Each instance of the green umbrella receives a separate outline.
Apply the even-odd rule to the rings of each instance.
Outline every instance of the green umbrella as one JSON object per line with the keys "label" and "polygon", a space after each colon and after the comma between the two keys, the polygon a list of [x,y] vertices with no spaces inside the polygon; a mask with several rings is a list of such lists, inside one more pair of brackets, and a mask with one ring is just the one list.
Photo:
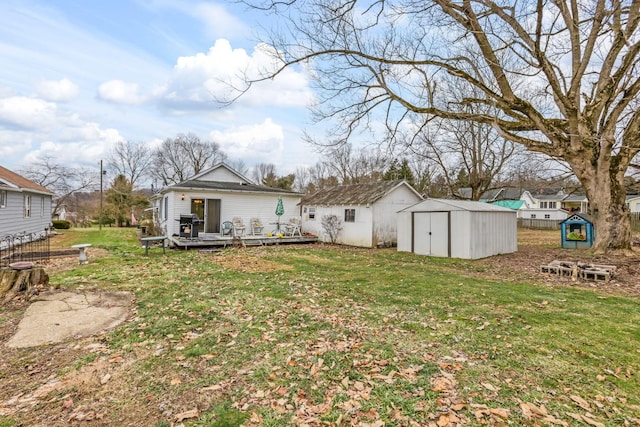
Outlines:
{"label": "green umbrella", "polygon": [[279,217],[283,215],[284,213],[284,209],[283,202],[281,197],[278,197],[277,208],[276,206],[275,214]]}

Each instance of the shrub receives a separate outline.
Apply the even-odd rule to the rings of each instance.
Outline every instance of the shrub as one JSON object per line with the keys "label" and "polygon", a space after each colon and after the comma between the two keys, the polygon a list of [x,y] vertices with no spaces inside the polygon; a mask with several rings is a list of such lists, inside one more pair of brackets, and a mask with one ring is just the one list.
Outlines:
{"label": "shrub", "polygon": [[332,244],[336,244],[335,243],[342,228],[342,222],[340,218],[335,215],[324,215],[321,220],[321,224],[325,232],[329,237]]}
{"label": "shrub", "polygon": [[54,229],[69,229],[71,228],[71,224],[69,221],[65,220],[52,220],[52,224]]}

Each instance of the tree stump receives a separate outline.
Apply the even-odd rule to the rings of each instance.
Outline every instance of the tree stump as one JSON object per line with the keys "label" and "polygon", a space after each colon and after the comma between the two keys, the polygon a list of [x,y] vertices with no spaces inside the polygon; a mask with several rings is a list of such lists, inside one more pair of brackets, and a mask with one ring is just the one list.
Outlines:
{"label": "tree stump", "polygon": [[15,297],[18,293],[23,292],[28,299],[37,292],[39,285],[47,286],[49,282],[49,277],[43,267],[35,266],[31,263],[22,262],[11,264],[9,268],[0,268],[0,299],[6,302]]}

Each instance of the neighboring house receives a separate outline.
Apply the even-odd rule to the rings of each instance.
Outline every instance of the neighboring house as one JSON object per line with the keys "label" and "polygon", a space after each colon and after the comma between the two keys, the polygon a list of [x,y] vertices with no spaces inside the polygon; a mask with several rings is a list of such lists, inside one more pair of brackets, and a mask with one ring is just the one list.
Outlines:
{"label": "neighboring house", "polygon": [[554,209],[542,208],[523,208],[518,210],[518,218],[529,219],[535,219],[558,220],[563,220],[567,218],[570,214],[569,212],[563,209],[558,208]]}
{"label": "neighboring house", "polygon": [[627,195],[626,198],[626,202],[629,212],[634,213],[640,213],[640,195]]}
{"label": "neighboring house", "polygon": [[583,194],[568,194],[562,201],[562,208],[567,211],[572,212],[580,212],[584,213],[588,212],[589,206],[589,202],[587,197]]}
{"label": "neighboring house", "polygon": [[324,215],[336,215],[342,222],[342,229],[339,233],[336,242],[342,244],[361,247],[374,247],[378,245],[387,245],[396,243],[397,212],[422,200],[421,195],[404,180],[396,180],[362,184],[342,185],[319,191],[309,196],[305,196],[300,203],[302,211],[302,230],[321,236],[326,234],[321,222]]}
{"label": "neighboring house", "polygon": [[53,193],[44,187],[18,174],[0,166],[0,237],[17,234],[42,233],[51,226],[51,210]]}
{"label": "neighboring house", "polygon": [[399,212],[398,220],[398,251],[412,252],[419,255],[473,259],[477,259],[499,254],[511,253],[517,251],[517,225],[516,212],[511,209],[482,202],[439,199],[427,199]]}
{"label": "neighboring house", "polygon": [[277,217],[275,213],[278,197],[282,197],[285,212],[280,221],[286,222],[288,218],[300,216],[298,205],[302,195],[296,192],[254,184],[253,182],[224,163],[218,163],[212,167],[182,182],[164,188],[152,197],[155,223],[166,236],[179,236],[181,215],[196,215],[202,222],[199,226],[199,233],[220,233],[222,222],[231,221],[236,217],[240,218],[249,230],[249,225],[252,218],[259,218],[265,227],[265,231],[276,228]]}

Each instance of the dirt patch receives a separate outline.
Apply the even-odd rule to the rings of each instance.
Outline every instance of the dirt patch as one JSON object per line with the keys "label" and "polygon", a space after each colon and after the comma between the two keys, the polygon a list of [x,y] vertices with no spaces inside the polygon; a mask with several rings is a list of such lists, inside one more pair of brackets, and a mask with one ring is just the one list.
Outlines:
{"label": "dirt patch", "polygon": [[287,270],[293,270],[292,266],[272,261],[261,256],[260,251],[254,251],[250,253],[246,251],[229,251],[211,255],[203,255],[210,256],[213,262],[226,268],[232,270],[245,273],[252,273],[269,272]]}
{"label": "dirt patch", "polygon": [[[516,253],[492,257],[478,261],[480,265],[485,267],[481,277],[493,277],[497,279],[511,281],[530,281],[559,286],[577,286],[594,289],[608,293],[631,295],[636,296],[640,295],[640,252],[635,250],[628,254],[594,254],[587,250],[562,249],[560,245],[560,236],[559,231],[553,232],[534,230],[520,230],[518,248]],[[540,273],[540,267],[554,260],[578,261],[585,263],[612,265],[618,267],[614,276],[610,281],[603,281],[573,280],[569,277],[563,277],[552,274]]]}

